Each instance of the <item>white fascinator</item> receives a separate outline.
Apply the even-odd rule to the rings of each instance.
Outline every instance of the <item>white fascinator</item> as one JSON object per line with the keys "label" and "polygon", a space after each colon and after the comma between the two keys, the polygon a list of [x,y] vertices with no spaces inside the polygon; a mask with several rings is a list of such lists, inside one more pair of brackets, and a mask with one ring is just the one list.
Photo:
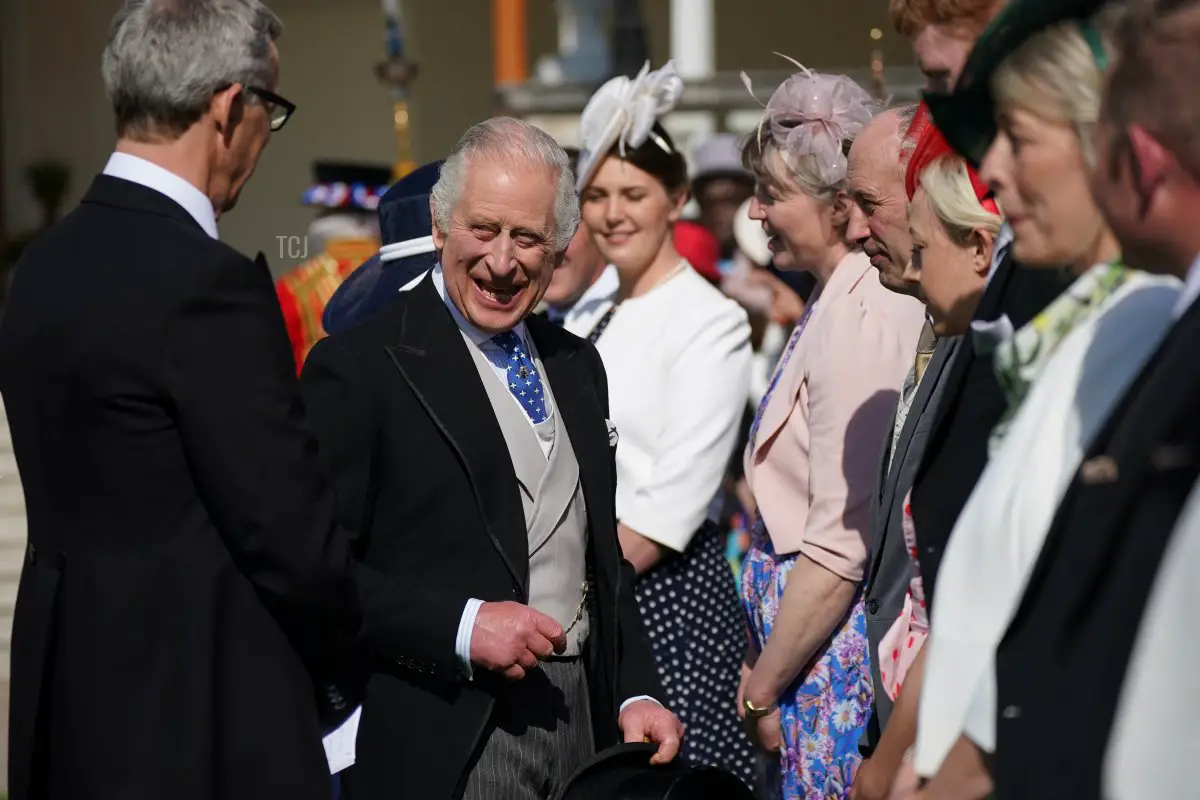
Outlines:
{"label": "white fascinator", "polygon": [[[757,133],[761,145],[765,136],[770,136],[777,146],[796,158],[811,156],[819,178],[828,186],[833,186],[845,178],[848,167],[842,144],[853,139],[871,120],[878,109],[876,102],[864,88],[846,75],[817,73],[789,58],[801,71],[787,78],[775,91],[767,102]],[[749,77],[743,72],[741,76],[746,88],[754,95]]]}
{"label": "white fascinator", "polygon": [[673,109],[682,94],[684,81],[676,72],[673,62],[669,62],[660,69],[652,72],[647,62],[634,80],[624,76],[614,77],[599,88],[591,98],[581,115],[580,128],[581,153],[576,178],[576,189],[580,192],[588,183],[605,156],[615,144],[622,155],[629,149],[636,149],[651,138],[665,151],[672,152],[670,145],[651,130],[658,118]]}

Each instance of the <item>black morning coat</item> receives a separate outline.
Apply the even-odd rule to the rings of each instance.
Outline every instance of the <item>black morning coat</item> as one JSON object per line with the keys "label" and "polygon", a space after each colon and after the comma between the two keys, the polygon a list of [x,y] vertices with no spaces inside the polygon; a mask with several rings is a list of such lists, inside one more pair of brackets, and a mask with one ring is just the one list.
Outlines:
{"label": "black morning coat", "polygon": [[[309,355],[300,380],[308,416],[337,485],[340,522],[354,534],[356,552],[371,569],[410,585],[419,600],[406,607],[375,607],[367,596],[365,613],[386,615],[389,628],[404,631],[405,655],[399,660],[374,654],[359,665],[367,681],[355,764],[345,775],[349,796],[357,800],[458,797],[490,731],[496,697],[508,689],[503,678],[476,667],[474,681],[465,681],[455,655],[455,636],[467,599],[525,602],[528,586],[528,537],[519,486],[503,434],[459,329],[428,277],[387,308],[357,326],[319,342]],[[620,702],[639,695],[663,696],[633,591],[633,569],[621,556],[616,533],[614,448],[610,444],[606,377],[600,357],[591,345],[540,318],[530,317],[526,324],[554,394],[558,424],[567,427],[578,462],[589,527],[588,569],[593,582],[590,637],[585,655],[596,747],[618,743],[617,715]]]}
{"label": "black morning coat", "polygon": [[311,676],[349,635],[390,642],[362,627],[359,590],[383,606],[390,590],[353,563],[346,533],[337,529],[334,495],[305,424],[284,324],[268,269],[208,236],[182,206],[159,192],[116,177],[99,176],[74,211],[30,246],[18,266],[0,329],[0,382],[26,499],[29,539],[13,625],[9,769],[9,797],[105,800],[327,800],[332,787],[321,743],[318,692]]}

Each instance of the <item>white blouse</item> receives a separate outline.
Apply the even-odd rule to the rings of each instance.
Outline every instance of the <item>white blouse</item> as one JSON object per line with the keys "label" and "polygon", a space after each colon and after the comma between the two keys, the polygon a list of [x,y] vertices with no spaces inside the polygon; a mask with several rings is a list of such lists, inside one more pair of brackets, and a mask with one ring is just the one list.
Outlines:
{"label": "white blouse", "polygon": [[607,371],[611,419],[617,430],[616,466],[617,470],[616,512],[620,522],[661,545],[682,553],[707,515],[709,506],[717,493],[734,448],[746,404],[751,360],[750,329],[745,311],[689,268],[642,296],[621,302],[596,344]]}

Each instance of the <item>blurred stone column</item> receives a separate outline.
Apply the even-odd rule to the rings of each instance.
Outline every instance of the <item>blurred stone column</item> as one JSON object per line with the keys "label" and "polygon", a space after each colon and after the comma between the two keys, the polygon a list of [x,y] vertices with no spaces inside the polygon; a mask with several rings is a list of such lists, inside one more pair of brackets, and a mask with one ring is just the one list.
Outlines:
{"label": "blurred stone column", "polygon": [[670,36],[671,48],[671,57],[679,74],[685,81],[710,79],[715,73],[715,20],[713,0],[671,0]]}

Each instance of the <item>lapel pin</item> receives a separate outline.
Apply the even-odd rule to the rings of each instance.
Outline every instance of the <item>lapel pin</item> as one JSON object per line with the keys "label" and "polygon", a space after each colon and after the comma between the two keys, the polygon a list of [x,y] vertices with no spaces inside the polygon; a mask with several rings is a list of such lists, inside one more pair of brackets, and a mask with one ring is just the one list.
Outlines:
{"label": "lapel pin", "polygon": [[1080,478],[1083,483],[1090,485],[1108,484],[1117,483],[1119,472],[1117,462],[1109,456],[1105,455],[1092,458],[1084,461],[1080,469]]}

